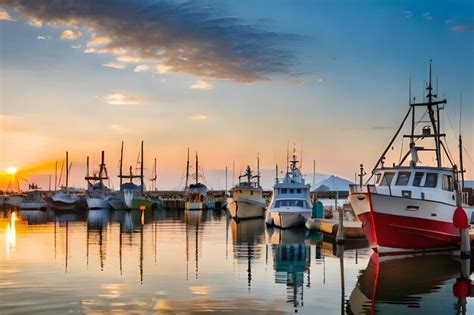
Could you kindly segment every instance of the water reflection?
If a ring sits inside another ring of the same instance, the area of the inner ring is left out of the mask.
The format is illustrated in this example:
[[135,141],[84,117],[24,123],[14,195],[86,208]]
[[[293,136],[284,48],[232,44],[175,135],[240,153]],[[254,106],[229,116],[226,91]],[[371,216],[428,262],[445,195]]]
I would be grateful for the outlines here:
[[243,220],[238,223],[234,220],[230,220],[232,234],[233,248],[233,253],[236,260],[240,262],[247,262],[247,285],[250,292],[252,281],[252,262],[261,257],[262,248],[259,245],[263,243],[265,226],[264,219],[261,219]]
[[413,256],[401,258],[393,257],[381,258],[374,252],[369,262],[366,269],[361,272],[356,286],[352,292],[347,308],[347,313],[352,314],[396,313],[419,312],[420,307],[427,314],[444,314],[453,313],[453,306],[457,302],[451,291],[451,287],[460,271],[460,263],[456,257],[449,255],[439,255]]
[[[312,314],[319,312],[324,314],[345,313],[351,314],[392,313],[425,313],[440,314],[472,311],[472,298],[463,299],[453,296],[453,285],[460,276],[460,263],[455,257],[441,255],[379,260],[363,243],[347,242],[345,248],[337,247],[321,233],[309,233],[303,229],[291,230],[267,229],[262,219],[236,222],[220,211],[184,211],[175,209],[149,210],[126,210],[112,211],[107,209],[71,211],[25,211],[0,208],[0,244],[5,244],[0,251],[0,313],[7,313],[13,309],[19,312],[57,310],[61,313],[133,312],[140,313],[160,312],[165,313],[179,312],[188,313],[209,311],[238,313],[247,312],[294,312]],[[470,276],[472,265],[461,274],[465,278]]]

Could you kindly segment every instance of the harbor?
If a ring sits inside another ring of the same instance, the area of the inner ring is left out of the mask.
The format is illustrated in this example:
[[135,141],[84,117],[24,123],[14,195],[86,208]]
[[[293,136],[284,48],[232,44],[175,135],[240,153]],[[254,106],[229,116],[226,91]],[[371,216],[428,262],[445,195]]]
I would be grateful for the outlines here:
[[91,0],[0,0],[0,315],[59,314],[308,314],[349,315],[474,314],[474,10],[473,1],[349,1]]

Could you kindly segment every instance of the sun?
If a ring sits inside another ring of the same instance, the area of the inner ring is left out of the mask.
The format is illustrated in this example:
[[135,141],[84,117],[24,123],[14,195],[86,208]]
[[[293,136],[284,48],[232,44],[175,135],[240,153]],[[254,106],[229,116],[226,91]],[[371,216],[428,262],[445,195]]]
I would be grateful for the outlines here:
[[17,170],[17,168],[13,167],[8,167],[6,170],[7,173],[12,175],[16,174]]

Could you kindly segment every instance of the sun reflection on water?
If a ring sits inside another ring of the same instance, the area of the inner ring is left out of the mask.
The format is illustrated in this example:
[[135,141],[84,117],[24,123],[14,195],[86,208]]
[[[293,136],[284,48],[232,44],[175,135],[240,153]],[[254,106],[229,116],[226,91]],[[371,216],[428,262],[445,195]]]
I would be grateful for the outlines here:
[[10,258],[10,254],[14,249],[16,245],[16,223],[17,219],[16,212],[12,212],[10,219],[10,223],[7,224],[6,233],[6,254],[7,258]]

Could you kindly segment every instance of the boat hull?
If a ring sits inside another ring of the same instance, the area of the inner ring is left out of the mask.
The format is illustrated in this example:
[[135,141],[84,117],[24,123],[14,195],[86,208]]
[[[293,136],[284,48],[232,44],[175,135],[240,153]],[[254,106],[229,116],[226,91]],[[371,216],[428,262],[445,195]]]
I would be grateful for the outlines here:
[[206,204],[203,202],[191,202],[187,201],[186,203],[185,201],[185,209],[188,210],[195,210],[193,211],[204,210],[206,208]]
[[311,210],[299,210],[283,211],[273,210],[273,209],[267,212],[266,221],[266,225],[272,225],[279,228],[284,229],[296,227],[304,226],[306,220],[311,217]]
[[350,195],[351,204],[362,225],[364,231],[372,248],[381,254],[398,254],[455,249],[459,248],[460,238],[459,230],[452,225],[452,218],[456,207],[445,203],[383,195],[368,192],[364,193],[355,193]]
[[260,218],[264,217],[265,209],[265,204],[257,201],[242,199],[235,200],[231,198],[228,203],[229,212],[232,218],[236,220],[247,219]]
[[48,204],[45,202],[22,202],[19,207],[20,207],[21,210],[39,210],[46,209],[48,208]]
[[86,197],[86,199],[87,207],[90,209],[110,209],[111,207],[109,203],[106,199],[91,197]]
[[125,203],[121,200],[117,199],[115,200],[108,200],[108,202],[111,208],[113,208],[115,210],[122,210],[127,209],[127,207]]
[[19,207],[20,205],[23,201],[25,197],[26,196],[16,195],[10,195],[5,199],[4,204],[8,206],[12,206]]

